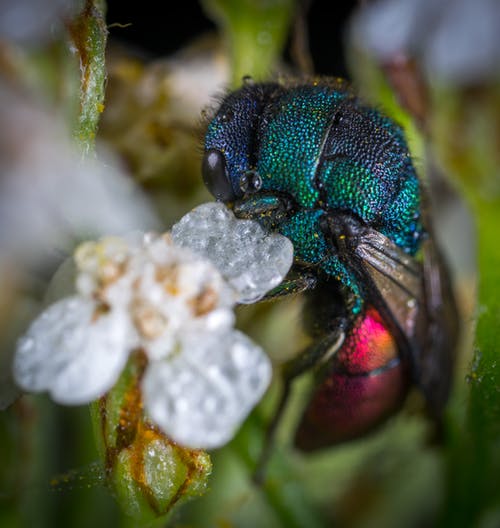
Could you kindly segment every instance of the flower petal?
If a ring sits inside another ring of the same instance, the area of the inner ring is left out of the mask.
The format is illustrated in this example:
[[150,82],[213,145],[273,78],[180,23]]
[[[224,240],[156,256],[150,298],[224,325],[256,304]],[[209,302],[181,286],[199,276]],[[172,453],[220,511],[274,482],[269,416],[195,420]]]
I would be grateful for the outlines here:
[[18,341],[14,364],[14,377],[19,386],[28,391],[38,392],[48,390],[55,401],[66,404],[83,404],[95,399],[104,393],[114,384],[127,360],[134,338],[130,331],[130,326],[124,314],[114,311],[112,315],[101,315],[94,320],[95,312],[95,302],[75,296],[66,298],[52,305],[33,322],[25,335]]
[[195,208],[172,227],[172,237],[175,243],[183,247],[187,247],[211,260],[230,284],[239,294],[238,303],[252,303],[263,297],[267,291],[280,284],[292,264],[293,256],[293,245],[287,238],[278,234],[269,234],[255,221],[237,219],[227,207],[220,203],[206,203]]
[[163,361],[152,362],[147,370],[142,384],[146,410],[154,421],[175,441],[187,447],[208,449],[219,447],[230,440],[238,427],[265,392],[271,377],[271,366],[268,358],[258,346],[240,332],[234,330],[218,336],[208,334],[201,339],[188,339],[183,345],[187,350]]

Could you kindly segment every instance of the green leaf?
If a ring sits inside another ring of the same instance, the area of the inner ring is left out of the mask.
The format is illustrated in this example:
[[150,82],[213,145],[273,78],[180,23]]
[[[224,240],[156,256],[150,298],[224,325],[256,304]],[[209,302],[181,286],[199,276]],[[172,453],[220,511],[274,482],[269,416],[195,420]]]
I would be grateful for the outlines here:
[[468,375],[468,397],[465,418],[452,424],[448,453],[448,499],[443,515],[443,525],[466,526],[496,526],[500,518],[500,489],[498,483],[500,472],[500,247],[498,241],[498,228],[500,224],[500,153],[498,149],[500,138],[500,97],[498,87],[494,85],[468,90],[438,88],[434,91],[435,105],[439,110],[435,115],[434,143],[442,161],[454,177],[470,207],[477,231],[477,250],[478,280],[474,355]]

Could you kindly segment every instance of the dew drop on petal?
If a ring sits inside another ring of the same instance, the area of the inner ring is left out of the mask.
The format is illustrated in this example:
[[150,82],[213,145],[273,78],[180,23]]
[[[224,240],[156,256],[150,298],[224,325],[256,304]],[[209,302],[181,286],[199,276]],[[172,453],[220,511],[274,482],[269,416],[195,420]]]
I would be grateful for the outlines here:
[[127,359],[131,340],[128,323],[124,315],[117,314],[100,316],[94,321],[95,304],[91,301],[76,296],[66,298],[50,306],[32,323],[27,332],[18,342],[14,362],[14,377],[18,385],[25,390],[34,392],[49,391],[56,402],[67,404],[81,404],[94,400],[108,390],[117,379]]
[[151,364],[146,371],[142,386],[146,409],[150,416],[173,440],[187,447],[208,449],[220,447],[229,441],[245,418],[267,389],[271,376],[271,366],[269,360],[260,348],[241,332],[233,330],[221,335],[215,336],[207,335],[197,340],[192,339],[184,345],[189,348],[173,358]]
[[238,302],[243,303],[254,302],[263,297],[265,293],[280,283],[290,268],[293,258],[293,247],[288,238],[278,234],[269,234],[255,221],[237,219],[227,207],[220,203],[206,203],[195,208],[172,227],[172,236],[175,243],[183,247],[187,247],[211,260],[230,284],[239,294]]

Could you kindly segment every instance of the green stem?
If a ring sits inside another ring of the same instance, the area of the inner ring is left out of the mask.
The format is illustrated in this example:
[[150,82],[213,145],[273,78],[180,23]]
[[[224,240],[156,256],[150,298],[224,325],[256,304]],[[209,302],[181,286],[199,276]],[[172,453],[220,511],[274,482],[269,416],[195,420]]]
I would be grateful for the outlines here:
[[80,15],[70,22],[68,28],[80,65],[80,88],[79,109],[74,129],[74,136],[80,145],[84,156],[93,152],[95,138],[100,117],[104,107],[105,84],[106,80],[105,55],[107,36],[105,17],[106,4],[105,0],[86,0],[84,8]]
[[269,77],[275,70],[286,40],[294,6],[294,0],[203,0],[203,4],[207,13],[219,24],[225,37],[231,61],[232,81],[233,87],[240,86],[243,77],[250,76],[256,80],[263,80]]
[[[328,524],[321,516],[316,506],[310,499],[300,480],[281,450],[275,445],[269,466],[266,479],[260,490],[281,526],[289,528],[325,528]],[[257,466],[264,439],[264,431],[266,426],[255,411],[248,419],[230,446],[234,453],[246,468],[246,471],[250,478]]]

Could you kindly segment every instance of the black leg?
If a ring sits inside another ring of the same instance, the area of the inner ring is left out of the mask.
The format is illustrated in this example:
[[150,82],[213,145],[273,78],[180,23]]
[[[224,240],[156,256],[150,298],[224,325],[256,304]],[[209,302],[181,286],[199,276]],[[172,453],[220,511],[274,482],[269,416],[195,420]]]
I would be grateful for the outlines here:
[[279,401],[273,416],[266,431],[263,448],[258,461],[253,477],[253,481],[258,485],[262,485],[265,479],[267,466],[274,444],[276,432],[286,407],[291,390],[291,385],[294,379],[311,368],[327,361],[336,353],[343,344],[345,336],[344,329],[345,325],[343,320],[339,319],[337,329],[318,342],[314,343],[308,347],[298,356],[285,364],[282,372],[283,380],[283,386]]

